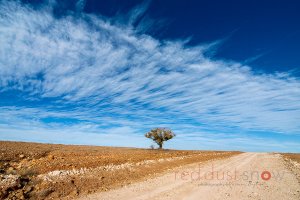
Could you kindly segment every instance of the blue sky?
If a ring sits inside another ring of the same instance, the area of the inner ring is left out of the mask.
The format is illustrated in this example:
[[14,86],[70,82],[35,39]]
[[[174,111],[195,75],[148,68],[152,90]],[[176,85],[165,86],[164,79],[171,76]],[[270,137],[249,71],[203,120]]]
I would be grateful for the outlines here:
[[300,63],[300,13],[296,11],[300,4],[294,1],[207,1],[56,1],[0,1],[0,140],[30,141],[54,143],[147,147],[151,146],[151,141],[144,138],[144,133],[154,127],[169,127],[178,135],[174,140],[166,143],[166,148],[183,149],[192,149],[300,152],[300,79],[299,75]]

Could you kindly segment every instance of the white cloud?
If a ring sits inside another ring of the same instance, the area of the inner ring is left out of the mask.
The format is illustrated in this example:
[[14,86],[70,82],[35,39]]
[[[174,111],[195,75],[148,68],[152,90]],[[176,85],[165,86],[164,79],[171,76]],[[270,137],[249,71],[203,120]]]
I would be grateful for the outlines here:
[[[250,130],[260,130],[294,134],[300,131],[300,80],[287,73],[283,74],[257,74],[248,66],[233,61],[215,60],[205,56],[207,51],[214,50],[214,45],[200,45],[192,47],[185,46],[185,41],[160,41],[135,29],[132,21],[141,16],[145,9],[144,5],[139,10],[135,9],[129,23],[119,23],[120,15],[115,19],[108,19],[103,17],[85,14],[75,16],[70,15],[59,18],[54,17],[49,7],[34,9],[21,3],[2,1],[0,5],[0,91],[5,92],[14,89],[18,90],[27,102],[33,99],[37,102],[45,100],[49,101],[46,110],[37,108],[28,113],[40,113],[44,111],[53,117],[50,113],[55,111],[70,118],[83,118],[91,123],[96,124],[101,122],[100,127],[106,121],[119,126],[133,127],[137,130],[155,125],[171,125],[177,128],[188,126],[197,127],[197,123],[216,130],[222,130],[227,127],[235,127],[245,131]],[[29,108],[17,106],[1,108],[4,113],[14,115],[13,110],[20,111]],[[77,11],[83,8],[85,1],[79,1]],[[26,114],[22,112],[18,119],[26,118]],[[64,109],[56,111],[58,105]],[[68,110],[70,103],[73,108]],[[44,116],[39,116],[39,120]]]

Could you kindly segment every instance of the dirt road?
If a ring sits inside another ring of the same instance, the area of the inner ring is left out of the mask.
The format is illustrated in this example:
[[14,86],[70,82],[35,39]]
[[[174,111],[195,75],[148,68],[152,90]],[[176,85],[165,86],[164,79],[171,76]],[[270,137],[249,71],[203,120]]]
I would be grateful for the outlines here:
[[[226,159],[204,163],[187,165],[167,172],[161,176],[141,182],[132,184],[119,189],[98,193],[80,198],[83,200],[94,199],[104,199],[111,200],[116,199],[120,200],[125,199],[136,199],[140,200],[153,199],[184,199],[188,200],[199,199],[281,199],[297,200],[300,199],[300,184],[295,174],[288,169],[281,154],[261,153],[245,153]],[[299,173],[299,168],[295,171]]]

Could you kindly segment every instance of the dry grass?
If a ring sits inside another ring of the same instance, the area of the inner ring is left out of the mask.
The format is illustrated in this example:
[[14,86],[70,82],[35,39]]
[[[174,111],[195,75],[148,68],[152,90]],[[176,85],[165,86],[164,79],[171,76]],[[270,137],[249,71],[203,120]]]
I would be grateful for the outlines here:
[[299,154],[293,153],[287,153],[283,154],[285,158],[287,158],[297,162],[300,163],[300,154],[298,153]]

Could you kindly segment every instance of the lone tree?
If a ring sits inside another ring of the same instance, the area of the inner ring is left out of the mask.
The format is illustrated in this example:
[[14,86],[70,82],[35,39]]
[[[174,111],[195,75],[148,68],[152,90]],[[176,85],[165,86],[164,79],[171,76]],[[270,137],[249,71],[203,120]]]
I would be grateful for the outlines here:
[[151,139],[159,145],[159,149],[162,149],[163,143],[163,142],[171,139],[176,136],[170,129],[164,128],[154,128],[149,132],[145,134],[145,138],[146,137]]

